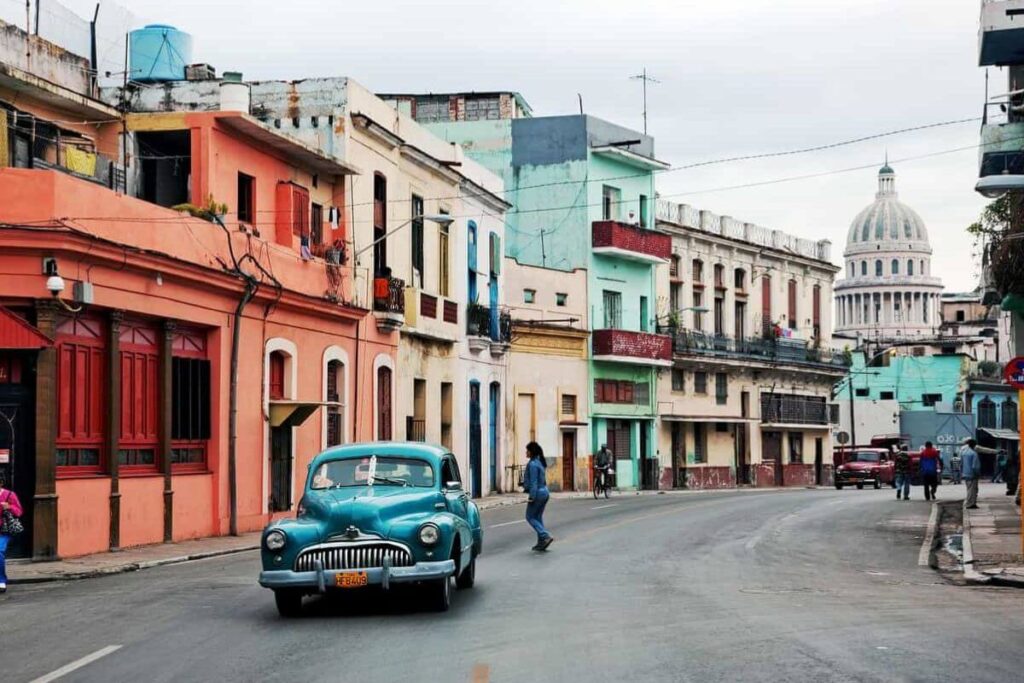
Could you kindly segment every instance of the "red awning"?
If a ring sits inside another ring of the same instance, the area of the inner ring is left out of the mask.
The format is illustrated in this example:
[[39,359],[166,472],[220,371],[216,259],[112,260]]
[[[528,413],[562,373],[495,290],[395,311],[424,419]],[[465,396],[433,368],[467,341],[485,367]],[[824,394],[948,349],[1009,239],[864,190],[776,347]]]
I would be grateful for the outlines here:
[[0,349],[13,350],[31,350],[49,347],[53,345],[53,341],[47,337],[26,321],[0,305]]

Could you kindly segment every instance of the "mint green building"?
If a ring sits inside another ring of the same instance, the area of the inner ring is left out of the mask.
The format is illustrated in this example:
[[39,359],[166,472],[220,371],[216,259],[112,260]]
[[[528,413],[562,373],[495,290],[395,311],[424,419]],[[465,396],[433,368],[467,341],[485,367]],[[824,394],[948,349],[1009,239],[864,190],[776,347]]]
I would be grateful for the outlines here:
[[[576,454],[585,458],[606,443],[616,456],[618,487],[657,488],[659,483],[655,442],[657,368],[672,366],[671,337],[657,333],[655,268],[671,258],[670,236],[654,230],[655,172],[668,166],[655,158],[653,137],[586,115],[534,117],[521,97],[514,93],[467,93],[450,95],[381,95],[444,139],[461,144],[467,154],[505,179],[505,199],[515,207],[507,214],[505,256],[518,264],[568,273],[586,272],[586,309],[590,330],[589,414],[590,452]],[[525,293],[510,291],[510,300]]]

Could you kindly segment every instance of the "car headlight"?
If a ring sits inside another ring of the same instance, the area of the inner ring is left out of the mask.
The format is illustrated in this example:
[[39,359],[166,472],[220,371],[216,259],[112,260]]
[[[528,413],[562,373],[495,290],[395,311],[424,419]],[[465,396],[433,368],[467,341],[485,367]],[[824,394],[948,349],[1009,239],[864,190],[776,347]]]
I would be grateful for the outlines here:
[[429,546],[436,544],[441,536],[438,527],[433,524],[424,524],[419,531],[419,539],[422,544]]
[[269,532],[264,539],[265,546],[270,550],[275,552],[280,550],[286,545],[286,536],[283,531],[276,529]]

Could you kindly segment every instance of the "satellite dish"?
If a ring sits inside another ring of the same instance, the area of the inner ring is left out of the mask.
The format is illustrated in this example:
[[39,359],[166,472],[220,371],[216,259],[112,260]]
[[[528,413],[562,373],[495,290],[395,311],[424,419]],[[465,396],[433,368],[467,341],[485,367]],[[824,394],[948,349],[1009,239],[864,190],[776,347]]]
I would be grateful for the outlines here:
[[836,439],[839,444],[844,445],[849,442],[850,436],[848,432],[844,431],[839,431],[836,435]]

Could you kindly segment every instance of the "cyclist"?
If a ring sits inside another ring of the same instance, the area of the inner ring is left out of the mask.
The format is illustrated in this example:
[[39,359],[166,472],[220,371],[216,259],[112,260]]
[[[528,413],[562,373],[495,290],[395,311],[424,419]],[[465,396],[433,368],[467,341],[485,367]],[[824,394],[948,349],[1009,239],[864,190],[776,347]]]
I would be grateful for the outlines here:
[[595,471],[596,475],[595,483],[595,487],[605,488],[610,485],[608,478],[608,474],[613,465],[614,457],[607,444],[602,444],[600,449],[595,457]]

